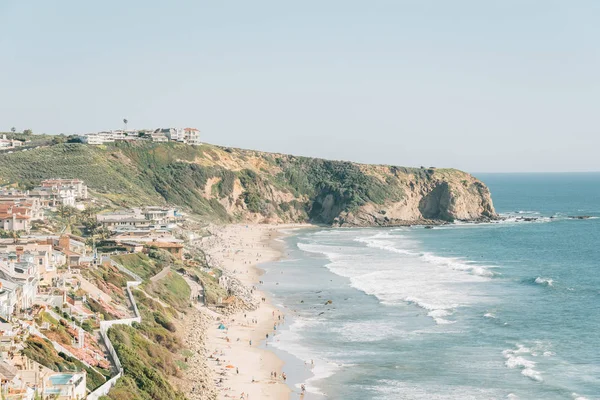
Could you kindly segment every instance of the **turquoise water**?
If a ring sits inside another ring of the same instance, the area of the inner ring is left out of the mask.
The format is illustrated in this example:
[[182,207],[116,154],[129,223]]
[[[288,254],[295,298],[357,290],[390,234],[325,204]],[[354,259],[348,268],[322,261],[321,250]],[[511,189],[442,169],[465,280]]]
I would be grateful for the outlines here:
[[[379,229],[317,229],[300,231],[286,239],[289,254],[285,260],[265,266],[265,288],[292,319],[269,344],[306,362],[307,375],[299,377],[307,386],[306,400],[326,397],[337,399],[600,399],[600,218],[600,174],[479,175],[490,188],[497,211],[507,218],[503,223],[457,225],[428,229],[420,227]],[[567,218],[574,215],[589,215],[595,218],[580,220]],[[532,222],[518,221],[522,217],[538,218]]]

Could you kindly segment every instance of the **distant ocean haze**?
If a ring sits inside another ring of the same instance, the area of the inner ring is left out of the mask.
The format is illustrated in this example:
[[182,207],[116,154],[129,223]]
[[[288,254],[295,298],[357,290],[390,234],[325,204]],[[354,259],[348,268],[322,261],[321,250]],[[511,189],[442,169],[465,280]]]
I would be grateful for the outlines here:
[[[293,323],[278,333],[272,345],[304,361],[314,359],[313,377],[305,379],[308,391],[307,400],[320,394],[336,399],[594,399],[600,395],[600,284],[598,265],[600,258],[600,174],[490,174],[478,176],[490,187],[496,208],[506,220],[498,223],[449,225],[428,230],[421,227],[374,229],[316,229],[301,231],[287,239],[289,258],[266,266],[265,287],[288,312]],[[575,216],[591,217],[584,220],[570,218]]]

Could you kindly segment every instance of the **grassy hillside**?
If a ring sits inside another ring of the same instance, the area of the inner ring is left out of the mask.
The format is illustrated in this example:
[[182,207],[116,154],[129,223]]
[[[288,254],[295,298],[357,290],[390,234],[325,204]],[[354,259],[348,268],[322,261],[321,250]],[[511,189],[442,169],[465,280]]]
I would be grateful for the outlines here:
[[[94,193],[122,206],[146,204],[174,204],[215,220],[226,221],[245,219],[255,220],[332,222],[343,213],[350,213],[368,204],[381,205],[402,201],[410,197],[407,191],[423,192],[432,189],[426,186],[448,180],[472,185],[474,179],[463,172],[452,170],[363,165],[349,162],[334,161],[205,145],[195,147],[173,143],[160,144],[148,143],[120,143],[108,146],[92,146],[80,144],[57,144],[22,152],[0,155],[0,182],[4,184],[17,183],[24,187],[31,187],[43,179],[54,177],[77,178],[83,179]],[[477,195],[476,187],[468,187],[469,191]]]

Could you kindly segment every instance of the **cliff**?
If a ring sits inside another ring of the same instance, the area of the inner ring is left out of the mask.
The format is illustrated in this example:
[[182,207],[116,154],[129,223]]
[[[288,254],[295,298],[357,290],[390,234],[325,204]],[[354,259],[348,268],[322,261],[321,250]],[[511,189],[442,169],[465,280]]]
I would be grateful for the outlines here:
[[57,144],[0,156],[0,183],[31,187],[43,179],[54,177],[79,178],[86,182],[94,194],[121,206],[148,204],[175,204],[214,221],[285,222],[309,222],[340,226],[384,226],[464,220],[475,221],[494,219],[496,215],[488,188],[481,182],[467,173],[453,169],[411,168],[380,165],[368,165],[206,145],[195,147],[179,144],[122,143],[103,147],[97,147],[80,144]]

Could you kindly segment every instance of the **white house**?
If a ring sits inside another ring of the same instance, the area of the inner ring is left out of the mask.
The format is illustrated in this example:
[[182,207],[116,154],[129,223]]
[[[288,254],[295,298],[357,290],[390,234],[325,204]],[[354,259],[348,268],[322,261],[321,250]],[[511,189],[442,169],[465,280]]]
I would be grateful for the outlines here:
[[58,373],[49,376],[47,381],[44,381],[43,388],[43,398],[54,398],[60,400],[78,400],[86,398],[86,371],[82,372],[74,373]]
[[185,128],[184,131],[184,142],[191,145],[199,145],[201,144],[200,139],[200,132],[198,129],[192,128]]
[[73,191],[76,198],[79,199],[88,199],[88,189],[83,180],[77,179],[61,179],[49,179],[41,181],[41,187],[47,188],[60,189],[69,189]]

